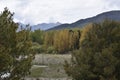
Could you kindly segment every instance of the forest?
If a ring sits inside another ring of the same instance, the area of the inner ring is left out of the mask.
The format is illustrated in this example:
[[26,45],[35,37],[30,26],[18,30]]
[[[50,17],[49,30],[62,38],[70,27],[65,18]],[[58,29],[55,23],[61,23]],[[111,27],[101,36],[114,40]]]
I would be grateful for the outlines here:
[[[32,66],[32,62],[35,58],[35,55],[42,54],[51,54],[49,55],[56,54],[60,54],[62,55],[69,54],[72,56],[70,60],[71,61],[64,61],[63,67],[67,75],[71,77],[74,80],[120,80],[120,22],[109,20],[104,20],[103,22],[99,23],[92,23],[88,24],[82,28],[66,29],[61,30],[45,31],[39,30],[31,31],[29,25],[26,25],[26,28],[21,28],[18,32],[18,29],[19,25],[13,21],[13,16],[14,14],[10,12],[6,7],[5,9],[0,15],[0,80],[24,80],[26,76],[30,74],[31,72],[30,70]],[[2,76],[6,74],[10,74],[9,75],[8,77],[4,77]]]
[[67,29],[63,30],[53,31],[48,31],[36,30],[32,32],[30,32],[30,36],[33,43],[33,48],[39,53],[45,52],[49,54],[64,54],[70,51],[72,51],[78,49],[79,49],[79,45],[81,33],[81,29],[74,29],[72,30]]

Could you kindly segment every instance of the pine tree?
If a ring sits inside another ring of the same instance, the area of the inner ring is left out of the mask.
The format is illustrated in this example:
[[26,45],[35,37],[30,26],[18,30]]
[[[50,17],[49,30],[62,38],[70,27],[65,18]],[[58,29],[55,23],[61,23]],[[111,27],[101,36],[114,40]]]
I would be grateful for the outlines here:
[[[33,50],[32,52],[31,45],[32,43],[30,39],[29,34],[30,31],[28,29],[26,30],[22,30],[18,32],[17,30],[18,26],[18,24],[16,24],[13,20],[13,15],[6,7],[3,12],[0,15],[0,80],[19,80],[23,79],[26,75],[30,73],[29,70],[31,67],[31,62],[34,57]],[[4,77],[2,76],[6,74],[10,74],[6,77]]]
[[74,51],[74,53],[72,55],[72,60],[70,64],[67,62],[65,62],[65,67],[66,73],[70,76],[72,76],[74,80],[120,80],[120,39],[120,24],[119,22],[109,21],[107,20],[101,23],[97,23],[89,25],[83,29],[81,36],[80,43],[80,50]]

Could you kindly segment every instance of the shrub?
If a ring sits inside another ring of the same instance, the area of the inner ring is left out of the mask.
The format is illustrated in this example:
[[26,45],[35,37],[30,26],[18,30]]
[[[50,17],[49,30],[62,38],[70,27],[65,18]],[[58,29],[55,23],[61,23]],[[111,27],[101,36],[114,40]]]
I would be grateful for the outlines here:
[[57,53],[57,52],[53,46],[51,46],[47,48],[47,53],[52,54],[50,53],[55,54]]
[[32,49],[38,54],[39,53],[45,52],[45,51],[42,45],[40,45],[37,43],[33,43]]
[[79,51],[75,51],[72,55],[72,60],[70,64],[67,62],[65,62],[65,67],[66,73],[70,76],[72,76],[74,80],[120,80],[120,39],[120,23],[112,21],[105,21],[102,23],[96,23],[86,27],[83,31],[81,36],[80,43],[80,49]]

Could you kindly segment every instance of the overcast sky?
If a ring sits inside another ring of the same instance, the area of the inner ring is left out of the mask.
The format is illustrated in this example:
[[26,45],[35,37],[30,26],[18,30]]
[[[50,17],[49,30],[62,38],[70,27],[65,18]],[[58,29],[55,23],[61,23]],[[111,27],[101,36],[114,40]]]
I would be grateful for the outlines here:
[[4,7],[8,7],[8,8],[11,12],[15,12],[14,19],[14,21],[21,22],[27,24],[29,24],[28,23],[33,25],[34,24],[43,23],[56,22],[67,23],[71,23],[76,21],[80,19],[85,19],[83,18],[91,17],[103,12],[114,10],[120,10],[120,0],[0,0],[0,11],[3,11]]

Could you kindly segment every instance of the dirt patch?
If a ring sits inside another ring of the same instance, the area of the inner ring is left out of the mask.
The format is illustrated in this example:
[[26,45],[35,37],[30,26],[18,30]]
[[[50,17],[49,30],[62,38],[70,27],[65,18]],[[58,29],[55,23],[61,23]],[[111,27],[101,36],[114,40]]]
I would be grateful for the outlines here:
[[[32,64],[33,64],[32,68],[31,69],[31,75],[28,76],[30,77],[28,80],[30,79],[31,80],[34,80],[40,77],[40,80],[69,80],[69,78],[65,72],[64,69],[63,65],[65,60],[70,61],[71,57],[71,55],[70,54],[64,55],[60,55],[54,54],[56,55],[50,54],[38,54],[40,55],[36,55],[35,58],[35,59]],[[32,78],[34,79],[32,79],[30,78]]]

